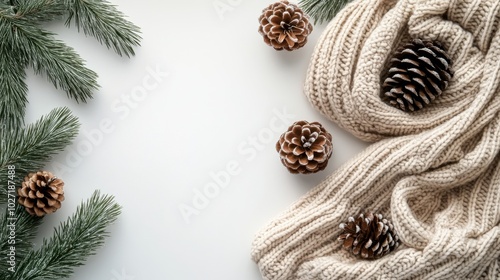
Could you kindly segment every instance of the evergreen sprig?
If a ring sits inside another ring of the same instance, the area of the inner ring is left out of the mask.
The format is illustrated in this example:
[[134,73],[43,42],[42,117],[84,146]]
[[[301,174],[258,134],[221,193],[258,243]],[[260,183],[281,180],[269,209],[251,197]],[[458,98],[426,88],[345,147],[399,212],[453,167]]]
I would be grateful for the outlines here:
[[16,183],[19,187],[24,176],[31,172],[40,170],[51,157],[56,153],[63,150],[77,136],[79,125],[77,118],[73,116],[68,108],[59,108],[53,110],[46,116],[23,129],[8,129],[0,130],[0,170],[4,171],[0,173],[0,203],[5,203],[7,198],[7,176],[6,171],[8,165],[15,165],[17,175]]
[[[2,229],[0,232],[0,279],[8,279],[9,271],[8,254],[10,251],[10,247],[15,247],[15,256],[16,260],[24,259],[33,248],[33,240],[41,223],[42,219],[29,215],[22,205],[17,204],[15,210],[15,214],[11,216],[8,211],[5,211],[0,218],[0,228]],[[10,226],[13,222],[15,226],[15,233],[14,244],[10,238]],[[16,218],[15,220],[11,220],[12,217]]]
[[337,13],[347,4],[352,0],[300,0],[299,5],[307,14],[313,18],[315,23],[319,23],[320,24],[324,22],[329,21],[334,18]]
[[12,0],[12,8],[15,14],[15,17],[24,19],[33,22],[40,22],[49,21],[60,18],[66,11],[65,7],[60,0],[44,0],[40,1],[26,0]]
[[49,239],[44,239],[40,249],[29,251],[19,264],[15,272],[9,275],[5,280],[55,280],[67,278],[73,273],[75,267],[83,265],[86,259],[90,256],[95,254],[97,249],[103,245],[106,237],[108,236],[107,227],[116,220],[120,213],[121,207],[115,202],[113,196],[101,195],[99,191],[95,191],[91,197],[79,206],[74,214],[56,228],[53,236]]
[[[120,54],[129,56],[134,54],[133,47],[138,46],[140,41],[139,28],[125,19],[124,15],[108,2],[103,0],[0,0],[0,204],[6,205],[8,194],[8,166],[14,165],[16,173],[15,182],[19,188],[24,176],[31,172],[40,170],[55,153],[64,149],[74,138],[77,134],[79,126],[78,121],[67,108],[54,109],[49,114],[33,124],[24,127],[25,108],[27,103],[26,67],[31,66],[37,74],[42,74],[58,88],[64,90],[70,98],[82,103],[92,97],[93,92],[97,87],[97,74],[86,67],[83,59],[70,47],[55,38],[54,34],[42,28],[44,22],[67,16],[66,24],[73,22],[88,35],[96,37],[98,41]],[[21,205],[16,204],[15,213],[11,213],[11,204],[0,216],[0,279],[11,280],[46,280],[67,278],[72,274],[75,267],[79,266],[102,245],[107,234],[106,227],[116,219],[120,212],[120,206],[114,202],[114,198],[95,192],[90,199],[77,208],[76,212],[56,229],[52,238],[44,240],[40,249],[34,249],[32,242],[42,219],[30,216]],[[15,244],[17,265],[14,273],[8,272],[7,254],[10,249],[8,225],[15,224],[16,231]],[[12,216],[18,218],[12,222]]]
[[25,76],[25,68],[31,66],[37,74],[45,75],[56,87],[65,91],[69,97],[74,99],[78,102],[85,102],[92,97],[93,93],[98,87],[96,73],[86,67],[83,59],[70,47],[55,38],[55,34],[46,30],[42,26],[43,22],[54,20],[66,16],[66,25],[73,23],[87,35],[93,36],[100,42],[120,55],[134,56],[134,47],[141,45],[140,29],[124,17],[126,16],[105,0],[1,0],[0,5],[0,75],[0,125],[7,125],[11,127],[22,126],[24,119],[24,112],[27,102],[26,95],[28,91],[24,82]]
[[[26,97],[28,90],[25,80],[26,76],[25,70],[25,66],[17,61],[12,55],[13,50],[12,48],[0,43],[0,130],[9,130],[19,126],[23,123],[25,112],[24,108],[25,108],[27,101]],[[1,31],[6,31],[1,26],[3,25],[2,18],[0,18],[0,38],[5,38],[5,34]]]
[[113,48],[115,52],[121,55],[131,56],[135,54],[133,47],[139,45],[141,38],[139,34],[139,28],[126,19],[124,15],[106,0],[96,1],[72,0],[66,0],[67,9],[69,10],[69,16],[66,22],[67,26],[70,26],[73,20],[78,30],[82,30],[85,34],[93,36],[101,43],[105,45],[109,48]]
[[[22,206],[16,203],[15,214],[11,215],[8,211],[4,211],[0,217],[0,279],[11,280],[51,280],[68,278],[73,272],[75,267],[81,266],[88,257],[96,253],[97,249],[103,245],[105,239],[108,235],[106,228],[117,219],[121,209],[112,196],[102,195],[97,190],[92,197],[78,207],[75,213],[58,227],[50,239],[44,239],[41,248],[35,249],[32,243],[38,228],[44,218],[31,217]],[[7,171],[9,165],[15,165],[16,177],[16,186],[20,186],[24,175],[42,168],[45,162],[56,152],[64,149],[77,134],[79,124],[77,118],[73,116],[68,108],[57,108],[36,122],[23,129],[0,130],[0,187],[0,193],[1,204],[5,204],[7,196]],[[17,265],[13,273],[8,270],[10,266],[7,262],[8,255],[11,245],[15,247]],[[9,243],[9,226],[15,216],[15,244]]]
[[63,89],[69,96],[77,101],[85,101],[91,97],[94,90],[98,88],[97,81],[97,74],[93,71],[85,67],[83,59],[71,48],[55,38],[53,33],[46,31],[27,19],[14,17],[6,21],[5,27],[0,26],[0,28],[9,30],[4,40],[12,44],[12,49],[17,51],[24,60],[17,59],[24,65],[28,64],[34,68],[36,74],[45,74],[48,79],[53,83],[55,87]]

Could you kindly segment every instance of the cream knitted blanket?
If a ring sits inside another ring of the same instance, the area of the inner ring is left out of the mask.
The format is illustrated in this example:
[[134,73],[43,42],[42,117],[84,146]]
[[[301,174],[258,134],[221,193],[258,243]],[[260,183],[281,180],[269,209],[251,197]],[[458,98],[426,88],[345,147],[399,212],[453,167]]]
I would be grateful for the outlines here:
[[[500,0],[355,0],[336,16],[322,36],[312,58],[304,91],[313,105],[326,116],[361,139],[377,142],[334,173],[261,231],[253,242],[252,255],[265,279],[478,279],[500,279],[500,87]],[[384,103],[380,98],[382,80],[392,53],[407,38],[440,40],[452,57],[455,74],[447,90],[428,107],[416,113],[405,113]],[[359,260],[342,249],[336,239],[340,232],[339,224],[348,218],[368,209],[383,214],[392,220],[403,244],[394,252],[378,260]]]

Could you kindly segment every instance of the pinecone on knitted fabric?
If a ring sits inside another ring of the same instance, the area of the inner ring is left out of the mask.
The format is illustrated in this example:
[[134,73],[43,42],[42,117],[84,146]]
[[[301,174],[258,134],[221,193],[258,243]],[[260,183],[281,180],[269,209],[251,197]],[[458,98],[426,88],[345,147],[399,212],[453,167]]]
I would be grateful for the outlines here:
[[63,192],[64,183],[62,180],[56,177],[51,173],[46,171],[37,171],[39,172],[29,174],[25,177],[21,187],[18,189],[19,203],[24,206],[28,213],[41,217],[47,214],[53,213],[61,207],[61,203],[64,199],[64,190]]
[[265,43],[277,50],[282,50],[284,49],[290,51],[303,47],[307,42],[307,36],[312,32],[313,27],[309,20],[308,16],[296,5],[292,4],[287,1],[281,1],[273,4],[264,9],[262,14],[259,18],[260,25],[259,28],[259,33],[263,36]]
[[453,75],[451,68],[451,60],[442,45],[438,42],[427,41],[418,39],[414,39],[413,41],[405,45],[400,49],[396,53],[392,59],[388,75],[383,84],[384,93],[388,101],[391,105],[404,111],[417,111],[429,104],[446,89]]
[[282,134],[279,140],[276,144],[276,150],[279,152],[282,163],[292,173],[299,173],[303,174],[314,173],[325,169],[327,165],[328,161],[332,154],[332,138],[331,134],[327,132],[321,124],[317,122],[298,121],[291,125],[286,132]]
[[348,222],[340,224],[342,232],[338,238],[339,241],[343,243],[343,248],[350,251],[355,255],[359,256],[366,259],[372,259],[379,258],[395,250],[399,245],[399,237],[394,231],[392,223],[379,214],[369,213],[365,215],[361,214],[357,218],[349,217]]

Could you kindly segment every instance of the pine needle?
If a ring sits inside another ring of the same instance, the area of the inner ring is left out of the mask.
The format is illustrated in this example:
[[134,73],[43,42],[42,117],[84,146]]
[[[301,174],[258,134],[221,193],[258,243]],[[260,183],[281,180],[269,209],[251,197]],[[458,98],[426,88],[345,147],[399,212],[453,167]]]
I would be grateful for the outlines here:
[[8,27],[11,31],[9,35],[6,39],[13,43],[13,49],[17,50],[17,56],[25,59],[33,68],[37,74],[45,74],[55,87],[63,89],[67,93],[69,97],[74,98],[77,102],[86,100],[92,97],[93,91],[98,88],[97,81],[97,74],[85,67],[83,60],[74,50],[55,38],[53,33],[44,30],[26,20],[19,19],[10,21]]
[[306,13],[313,18],[315,23],[321,23],[329,21],[334,18],[337,13],[348,3],[352,0],[300,0],[299,4]]
[[[0,172],[0,186],[6,186],[7,177],[6,173],[8,165],[15,165],[17,177],[16,183],[19,187],[24,176],[31,172],[40,170],[53,155],[62,150],[75,138],[78,132],[79,126],[77,118],[73,116],[68,108],[59,108],[51,111],[47,116],[43,117],[35,123],[30,125],[23,129],[0,130]],[[0,190],[0,203],[5,203],[7,197],[6,192],[6,188],[2,187]]]
[[113,196],[101,195],[99,191],[95,191],[91,198],[79,206],[74,214],[65,222],[61,223],[59,227],[55,229],[54,235],[49,239],[44,239],[40,249],[30,251],[24,259],[19,264],[15,273],[10,275],[9,280],[27,279],[34,280],[57,280],[67,278],[74,272],[74,268],[83,265],[88,257],[95,254],[97,249],[103,245],[106,237],[108,236],[107,227],[116,220],[120,213],[121,207],[115,202]]
[[[27,99],[26,97],[28,90],[25,80],[26,76],[25,70],[25,66],[12,57],[13,49],[5,44],[0,44],[0,130],[10,130],[22,126],[24,122],[25,108],[27,103]],[[5,38],[1,31],[5,29],[1,26],[5,24],[0,17],[0,38]]]
[[125,16],[106,0],[97,1],[71,0],[66,0],[66,5],[68,5],[69,15],[66,23],[69,27],[73,19],[78,30],[82,30],[85,34],[93,36],[101,43],[112,49],[120,55],[124,55],[129,56],[134,55],[134,51],[133,47],[140,45],[140,29],[132,23],[124,18]]
[[60,18],[66,11],[64,6],[61,0],[16,0],[12,1],[15,5],[13,7],[17,18],[22,18],[29,21],[34,22],[41,22],[54,20]]
[[[15,255],[16,261],[24,259],[28,253],[33,247],[33,240],[41,223],[42,219],[29,215],[22,205],[17,204],[14,216],[17,220],[8,220],[12,217],[7,210],[0,218],[0,226],[3,230],[0,231],[0,271],[6,272],[8,275],[8,269],[10,266],[7,258],[10,251],[10,247],[15,247]],[[10,233],[9,226],[13,221],[15,225],[15,238],[16,239],[10,239]],[[7,279],[6,275],[0,279]]]
[[[30,172],[40,170],[55,153],[64,149],[77,135],[79,125],[76,117],[72,116],[70,110],[66,108],[55,109],[36,123],[23,127],[28,88],[25,82],[26,75],[25,70],[30,65],[37,74],[43,75],[57,87],[63,89],[71,99],[84,102],[92,97],[93,91],[97,89],[97,74],[86,67],[84,61],[73,49],[55,38],[55,34],[43,29],[41,23],[68,15],[67,26],[74,20],[78,29],[82,29],[84,33],[96,37],[98,41],[120,54],[129,56],[134,54],[133,48],[140,44],[139,28],[126,20],[124,15],[108,2],[104,0],[87,1],[81,0],[0,0],[0,186],[12,185],[8,181],[7,170],[9,165],[14,165],[17,176],[13,179],[19,187],[24,176]],[[8,219],[11,215],[8,210],[0,215],[0,227],[6,230],[0,231],[0,279],[11,280],[51,280],[68,278],[72,274],[75,267],[79,266],[103,244],[107,233],[106,228],[115,221],[120,212],[120,207],[111,196],[102,196],[99,192],[95,192],[90,199],[80,205],[75,213],[57,228],[52,238],[44,240],[40,249],[34,250],[32,242],[41,219],[29,216],[21,205],[16,205],[16,258],[18,262],[14,273],[8,272],[7,254],[10,249],[8,227],[12,221]],[[0,189],[0,204],[5,204],[8,198],[6,186]]]
[[83,59],[70,47],[61,41],[56,39],[54,34],[42,28],[41,23],[67,16],[66,25],[72,22],[87,35],[93,36],[100,42],[108,47],[114,49],[119,55],[134,56],[134,47],[141,45],[140,29],[132,23],[124,18],[126,16],[105,0],[88,1],[84,0],[0,0],[0,124],[0,129],[5,129],[5,126],[16,127],[23,125],[24,112],[27,101],[26,97],[28,90],[24,81],[26,76],[25,68],[30,65],[37,74],[43,74],[57,88],[64,90],[70,98],[74,99],[78,102],[85,102],[92,97],[94,91],[98,89],[97,74],[86,67]]

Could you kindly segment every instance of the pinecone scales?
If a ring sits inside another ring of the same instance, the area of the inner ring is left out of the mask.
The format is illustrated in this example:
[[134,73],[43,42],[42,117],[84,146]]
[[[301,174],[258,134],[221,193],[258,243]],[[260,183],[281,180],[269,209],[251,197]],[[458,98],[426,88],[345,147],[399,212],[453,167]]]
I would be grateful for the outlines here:
[[18,202],[25,207],[26,211],[32,215],[35,215],[39,217],[55,212],[61,207],[61,203],[64,199],[64,190],[63,192],[64,183],[62,180],[56,177],[52,173],[45,171],[41,171],[29,174],[25,177],[21,187],[18,190]]
[[305,174],[314,173],[325,169],[327,165],[328,161],[332,154],[332,138],[331,134],[327,132],[321,124],[317,122],[298,121],[291,125],[286,132],[282,134],[279,140],[276,144],[276,149],[280,156],[283,165],[292,173],[298,173]]
[[365,215],[361,213],[356,219],[352,217],[349,218],[347,223],[339,224],[342,231],[338,239],[342,244],[344,249],[351,251],[353,254],[366,259],[374,259],[379,258],[395,250],[399,245],[399,236],[394,232],[394,228],[391,222],[386,219],[380,214],[369,213]]
[[265,43],[277,50],[286,50],[291,51],[303,47],[307,42],[307,36],[312,32],[313,27],[309,20],[308,16],[296,5],[292,4],[287,1],[282,1],[272,4],[263,10],[262,14],[259,18],[260,25],[259,28],[259,33],[263,36]]
[[441,44],[438,42],[427,41],[415,39],[399,49],[391,60],[391,64],[388,75],[383,84],[384,94],[390,104],[395,107],[404,111],[417,111],[429,104],[446,89],[453,75],[451,68],[451,60]]

